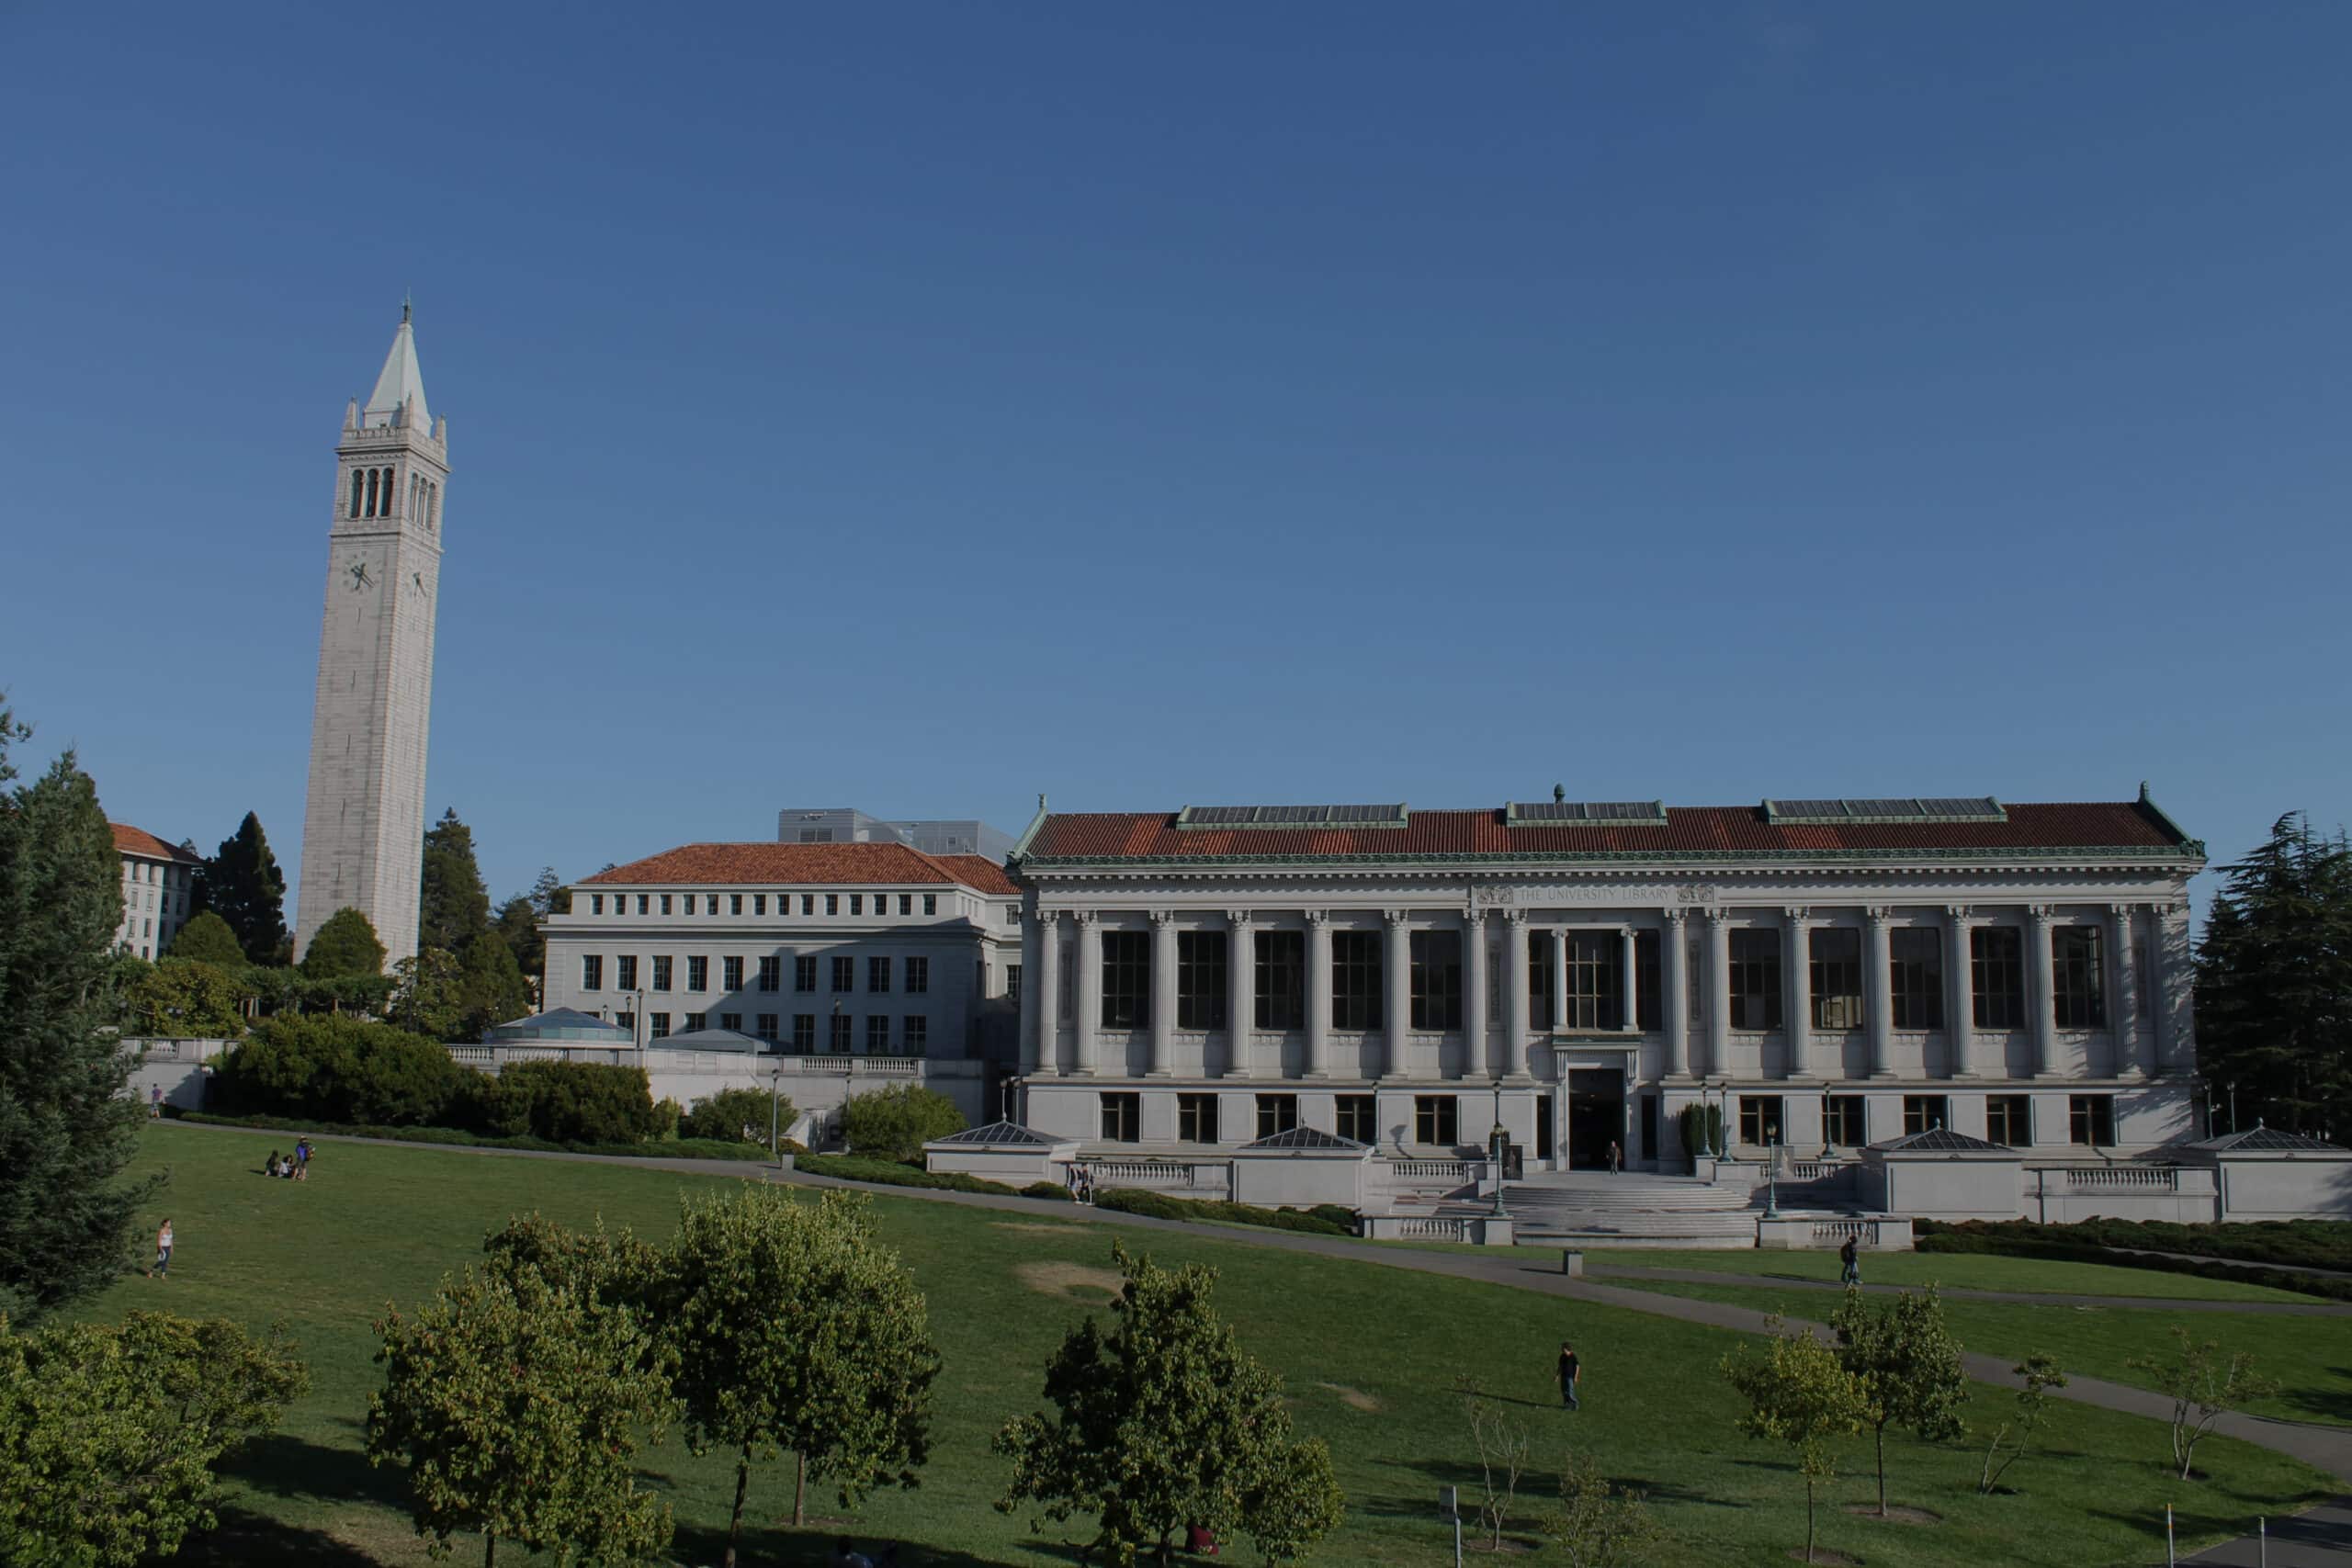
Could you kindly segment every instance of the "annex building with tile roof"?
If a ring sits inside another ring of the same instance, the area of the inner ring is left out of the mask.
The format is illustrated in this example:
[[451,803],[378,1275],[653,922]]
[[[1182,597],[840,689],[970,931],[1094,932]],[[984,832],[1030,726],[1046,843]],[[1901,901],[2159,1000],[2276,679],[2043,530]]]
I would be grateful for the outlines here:
[[1019,1122],[1102,1154],[1215,1155],[1301,1127],[1370,1145],[1392,1160],[1476,1156],[1498,1122],[1532,1170],[1594,1168],[1615,1142],[1634,1169],[1689,1170],[1677,1118],[1701,1100],[1720,1106],[1734,1156],[1860,1146],[1936,1129],[2055,1160],[2143,1151],[2195,1137],[2187,886],[2207,856],[2143,791],[2132,801],[2011,805],[1988,797],[1770,800],[1729,807],[1555,799],[1448,811],[1384,806],[1220,807],[1114,813],[1038,813],[1010,859],[1023,905]]
[[123,910],[116,939],[117,949],[148,959],[159,957],[190,916],[193,876],[202,859],[190,846],[171,844],[153,833],[128,824],[110,823],[114,845],[120,860]]

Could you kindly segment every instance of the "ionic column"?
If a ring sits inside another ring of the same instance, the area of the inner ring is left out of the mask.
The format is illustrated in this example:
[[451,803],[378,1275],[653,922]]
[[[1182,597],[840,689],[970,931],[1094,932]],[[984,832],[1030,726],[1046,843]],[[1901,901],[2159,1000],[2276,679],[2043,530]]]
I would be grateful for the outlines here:
[[1665,909],[1661,936],[1662,958],[1661,1010],[1666,1043],[1665,1076],[1679,1079],[1689,1075],[1689,986],[1685,910],[1680,906]]
[[1532,1031],[1531,1008],[1531,954],[1525,911],[1515,908],[1505,910],[1504,987],[1506,1030],[1499,1058],[1494,1065],[1493,1077],[1524,1080],[1528,1075],[1524,1066]]
[[1946,906],[1944,960],[1946,1000],[1946,1027],[1950,1077],[1967,1079],[1981,1076],[1973,1059],[1973,1045],[1971,915],[1967,905]]
[[2043,905],[2029,906],[2029,940],[2032,947],[2029,956],[2031,1017],[2032,1074],[2036,1078],[2052,1075],[2055,1060],[2054,969],[2052,933],[2055,922],[2053,907]]
[[1708,967],[1707,987],[1706,1031],[1708,1052],[1706,1075],[1723,1076],[1728,1073],[1729,1000],[1727,909],[1718,908],[1706,910],[1707,936],[1705,957]]
[[[1639,1032],[1637,985],[1637,952],[1635,932],[1631,925],[1620,927],[1623,1015],[1620,1027],[1627,1032]],[[1632,1103],[1630,1093],[1626,1102]]]
[[1486,919],[1476,908],[1464,910],[1462,941],[1464,946],[1465,972],[1463,1015],[1464,1039],[1458,1076],[1465,1080],[1482,1076],[1488,1025],[1489,966],[1486,938]]
[[1227,1076],[1254,1077],[1254,955],[1250,910],[1238,909],[1228,912],[1227,1060],[1224,1070]]
[[1040,909],[1038,913],[1038,954],[1035,983],[1037,1043],[1036,1070],[1050,1076],[1060,1071],[1060,981],[1059,977],[1061,918],[1058,912]]
[[1169,1076],[1173,1071],[1173,1041],[1177,1006],[1177,927],[1172,910],[1155,910],[1150,913],[1152,939],[1151,1015],[1149,1021],[1149,1057],[1148,1075],[1157,1077]]
[[1551,1031],[1555,1034],[1566,1029],[1566,998],[1567,932],[1564,928],[1554,928],[1550,932],[1552,957],[1550,977],[1551,998]]
[[1073,1072],[1086,1077],[1097,1071],[1096,1038],[1102,1007],[1102,974],[1098,912],[1090,908],[1075,911],[1076,933],[1072,960],[1077,971],[1076,1016],[1073,1021]]
[[1806,1072],[1809,1051],[1811,1006],[1808,910],[1804,907],[1784,907],[1784,1032],[1787,1043],[1787,1076],[1796,1076]]
[[1042,1037],[1039,1032],[1036,989],[1041,978],[1041,919],[1033,909],[1022,926],[1023,983],[1018,1019],[1020,1067],[1023,1076],[1035,1072],[1040,1064]]
[[2139,1077],[2143,1072],[2139,1059],[2137,985],[2133,966],[2133,907],[2128,903],[2109,906],[2107,934],[2110,1036],[2113,1042],[2114,1070],[2119,1077]]
[[1311,909],[1305,912],[1307,924],[1306,1037],[1306,1077],[1320,1078],[1329,1077],[1329,1032],[1331,1006],[1332,958],[1328,910]]
[[1873,1078],[1894,1077],[1891,1050],[1892,1021],[1892,977],[1890,910],[1883,906],[1866,909],[1865,977],[1866,987],[1865,999],[1870,1075]]
[[1385,937],[1384,965],[1385,1062],[1378,1057],[1366,1064],[1365,1077],[1372,1077],[1408,1070],[1408,1043],[1410,1025],[1410,911],[1403,909],[1385,911]]

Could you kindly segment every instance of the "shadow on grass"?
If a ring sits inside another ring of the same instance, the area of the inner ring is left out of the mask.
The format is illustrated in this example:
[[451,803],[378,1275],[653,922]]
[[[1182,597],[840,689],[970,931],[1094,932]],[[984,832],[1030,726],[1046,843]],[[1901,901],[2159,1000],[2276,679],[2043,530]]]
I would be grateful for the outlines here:
[[[1004,1568],[1035,1563],[1078,1563],[1080,1547],[1044,1538],[1001,1549],[999,1556],[979,1556],[956,1549],[921,1544],[861,1531],[856,1524],[806,1527],[797,1530],[780,1526],[754,1526],[748,1519],[738,1543],[740,1562],[766,1568],[829,1568],[835,1540],[845,1537],[869,1559],[878,1559],[887,1549],[897,1546],[899,1568]],[[680,1526],[667,1554],[680,1563],[717,1563],[722,1561],[728,1537],[724,1527]]]
[[2328,1375],[2336,1381],[2336,1386],[2325,1389],[2291,1388],[2284,1392],[2283,1400],[2302,1416],[2352,1425],[2352,1367],[2332,1367],[2327,1369]]
[[[396,1467],[373,1467],[358,1449],[326,1446],[281,1432],[264,1437],[246,1447],[222,1470],[224,1477],[237,1480],[263,1494],[282,1498],[377,1505],[405,1516],[409,1498],[403,1472]],[[356,1427],[359,1423],[345,1421],[344,1425]]]
[[321,1531],[292,1525],[231,1506],[218,1509],[219,1528],[191,1536],[172,1561],[176,1568],[378,1568],[376,1559]]

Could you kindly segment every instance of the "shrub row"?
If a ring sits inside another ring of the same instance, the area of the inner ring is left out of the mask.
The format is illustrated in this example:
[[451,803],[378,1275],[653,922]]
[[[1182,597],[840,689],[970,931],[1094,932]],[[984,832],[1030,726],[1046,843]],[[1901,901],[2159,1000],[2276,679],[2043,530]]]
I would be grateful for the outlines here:
[[794,1165],[798,1171],[842,1179],[913,1188],[1003,1195],[1019,1195],[1012,1187],[961,1173],[930,1172],[910,1165],[854,1156],[808,1155],[797,1157]]
[[1914,1220],[1915,1248],[1921,1253],[1986,1254],[2047,1260],[2095,1263],[2261,1285],[2340,1301],[2352,1301],[2352,1280],[2266,1267],[2117,1251],[2078,1235],[2088,1227],[2044,1225],[2030,1222],[1946,1222]]
[[1285,1208],[1272,1210],[1225,1201],[1180,1199],[1139,1189],[1111,1188],[1102,1190],[1094,1201],[1097,1207],[1167,1220],[1224,1222],[1311,1234],[1352,1236],[1356,1234],[1353,1212],[1336,1205],[1318,1205],[1310,1210]]
[[690,1139],[636,1144],[560,1143],[532,1135],[497,1136],[443,1127],[396,1126],[341,1123],[268,1115],[233,1116],[195,1111],[172,1111],[175,1119],[205,1124],[283,1132],[294,1134],[337,1134],[426,1145],[639,1157],[655,1155],[664,1157],[735,1160],[764,1156],[764,1149],[748,1156],[741,1142]]
[[2267,1263],[2352,1271],[2352,1221],[2301,1220],[2256,1223],[2239,1222],[2202,1224],[2154,1221],[2140,1222],[2102,1218],[2059,1226],[2023,1221],[2007,1223],[2014,1233],[2047,1239]]

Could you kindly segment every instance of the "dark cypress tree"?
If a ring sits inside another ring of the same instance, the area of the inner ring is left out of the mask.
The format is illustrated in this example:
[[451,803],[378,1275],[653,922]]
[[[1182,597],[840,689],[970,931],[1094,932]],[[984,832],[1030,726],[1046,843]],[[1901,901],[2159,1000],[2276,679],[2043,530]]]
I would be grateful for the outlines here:
[[476,860],[470,830],[450,807],[424,838],[418,941],[419,948],[439,948],[455,954],[464,953],[474,939],[491,931],[489,900]]
[[[144,1109],[122,1092],[131,1064],[109,1028],[121,1009],[112,949],[122,910],[119,861],[93,783],[69,751],[32,785],[0,792],[0,1314],[20,1323],[104,1288],[130,1265],[136,1213],[158,1184],[120,1179],[135,1150]],[[29,733],[0,707],[0,786],[16,778],[6,750]]]
[[2198,956],[2196,994],[2199,1068],[2205,1077],[2233,1089],[2242,1127],[2259,1116],[2274,1126],[2340,1138],[2352,1132],[2352,852],[2341,831],[2333,839],[2314,834],[2302,814],[2278,818],[2267,842],[2225,870],[2229,883],[2213,901]]
[[234,836],[221,842],[216,854],[204,862],[195,875],[190,901],[192,912],[211,909],[229,923],[248,962],[266,965],[280,962],[280,950],[288,939],[283,917],[286,883],[256,816],[248,811]]

